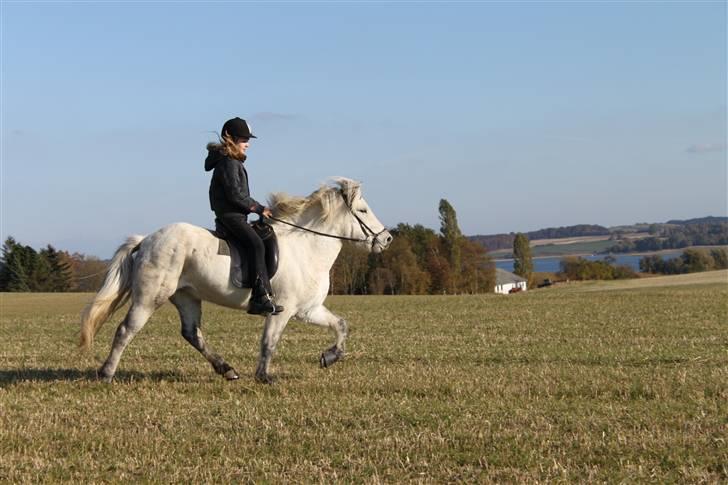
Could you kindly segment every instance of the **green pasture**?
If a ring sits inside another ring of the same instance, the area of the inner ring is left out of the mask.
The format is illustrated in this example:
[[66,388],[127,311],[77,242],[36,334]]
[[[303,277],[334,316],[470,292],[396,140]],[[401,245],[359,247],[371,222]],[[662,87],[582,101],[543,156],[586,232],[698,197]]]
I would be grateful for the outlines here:
[[328,306],[351,322],[348,359],[327,370],[318,369],[318,355],[333,342],[326,330],[296,322],[289,323],[271,369],[279,380],[272,386],[253,383],[262,320],[208,304],[204,310],[204,328],[209,343],[241,373],[243,379],[228,383],[216,375],[201,356],[179,336],[178,316],[170,305],[161,309],[132,343],[122,359],[116,381],[111,386],[94,380],[94,372],[107,354],[119,314],[101,330],[91,354],[76,350],[78,316],[89,294],[0,294],[0,482],[241,482],[294,483],[591,482],[714,483],[728,480],[728,271],[690,279],[639,280],[639,285],[578,283],[504,296],[330,297]]
[[560,245],[556,244],[551,244],[536,246],[531,249],[533,257],[554,256],[565,256],[573,254],[592,254],[601,252],[615,245],[615,241],[604,240],[602,241],[594,241]]

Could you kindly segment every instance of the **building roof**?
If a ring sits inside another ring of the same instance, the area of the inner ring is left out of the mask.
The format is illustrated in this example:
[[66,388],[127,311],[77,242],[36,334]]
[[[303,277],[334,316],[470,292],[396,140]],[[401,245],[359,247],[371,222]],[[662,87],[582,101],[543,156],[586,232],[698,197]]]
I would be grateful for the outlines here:
[[513,273],[504,270],[496,267],[496,285],[510,284],[522,282],[526,282],[527,280]]

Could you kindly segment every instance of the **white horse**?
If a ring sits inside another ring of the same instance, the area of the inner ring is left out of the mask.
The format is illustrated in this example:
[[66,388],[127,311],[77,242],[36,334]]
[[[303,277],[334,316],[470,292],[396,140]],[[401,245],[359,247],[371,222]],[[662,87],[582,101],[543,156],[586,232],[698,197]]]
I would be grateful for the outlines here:
[[[230,256],[218,255],[219,240],[204,228],[184,223],[176,223],[167,226],[148,236],[132,236],[116,251],[102,287],[82,315],[81,346],[89,349],[98,330],[114,311],[131,299],[131,305],[126,316],[117,329],[110,354],[99,371],[100,377],[108,382],[112,380],[124,350],[155,310],[169,299],[176,307],[181,317],[182,336],[209,361],[217,373],[230,380],[239,378],[237,372],[207,345],[201,332],[201,301],[206,300],[222,306],[245,310],[251,290],[237,288],[230,282]],[[336,335],[335,345],[321,355],[321,366],[328,366],[343,356],[347,329],[347,322],[323,306],[329,287],[329,272],[342,246],[342,239],[354,240],[371,251],[380,252],[388,247],[393,238],[372,211],[362,196],[359,182],[344,178],[336,178],[332,184],[323,186],[306,198],[277,194],[271,195],[270,204],[274,217],[280,222],[273,222],[279,245],[279,269],[271,281],[277,302],[286,308],[281,314],[267,316],[262,336],[260,356],[255,376],[257,381],[270,383],[269,365],[277,344],[290,318],[294,317],[307,322],[330,328]],[[280,223],[285,221],[300,227],[294,227]]]

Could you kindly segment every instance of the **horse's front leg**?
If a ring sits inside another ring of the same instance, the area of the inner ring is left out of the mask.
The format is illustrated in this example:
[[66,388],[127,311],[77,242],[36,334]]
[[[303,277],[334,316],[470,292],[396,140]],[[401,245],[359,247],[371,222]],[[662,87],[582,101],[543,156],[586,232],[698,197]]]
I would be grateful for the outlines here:
[[291,312],[285,311],[277,315],[270,315],[266,317],[265,324],[261,340],[261,350],[255,376],[256,381],[263,383],[271,384],[273,380],[269,372],[270,363],[274,352],[282,334],[291,316]]
[[322,305],[303,315],[302,319],[310,323],[330,328],[334,333],[336,337],[336,341],[334,346],[324,351],[321,355],[319,361],[322,368],[329,367],[344,357],[345,347],[345,343],[348,333],[348,326],[346,320],[336,315]]

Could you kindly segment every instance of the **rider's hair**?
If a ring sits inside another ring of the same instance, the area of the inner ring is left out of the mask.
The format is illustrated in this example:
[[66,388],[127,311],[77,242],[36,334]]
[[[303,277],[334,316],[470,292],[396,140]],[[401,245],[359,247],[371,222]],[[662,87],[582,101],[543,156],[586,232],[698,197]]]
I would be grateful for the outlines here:
[[210,142],[207,146],[207,150],[214,150],[219,152],[226,156],[239,160],[245,160],[246,156],[239,148],[237,144],[235,144],[233,138],[225,132],[218,143]]

